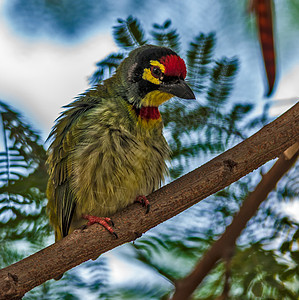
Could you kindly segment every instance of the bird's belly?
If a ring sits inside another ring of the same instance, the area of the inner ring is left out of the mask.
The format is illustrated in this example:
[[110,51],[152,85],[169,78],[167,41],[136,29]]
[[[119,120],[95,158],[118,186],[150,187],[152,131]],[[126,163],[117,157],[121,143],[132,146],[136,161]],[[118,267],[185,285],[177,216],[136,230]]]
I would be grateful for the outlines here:
[[[78,190],[78,200],[76,210],[77,219],[81,218],[82,214],[86,214],[104,217],[110,216],[132,203],[133,203],[138,195],[148,195],[160,186],[167,171],[165,160],[167,155],[158,150],[154,147],[148,147],[144,146],[133,150],[128,155],[119,155],[116,157],[112,154],[105,157],[102,161],[101,165],[97,168],[97,172],[94,172],[92,178],[90,174],[84,177],[91,182],[88,184],[89,188]],[[85,179],[81,178],[82,185]],[[87,167],[86,172],[91,169]]]
[[[109,183],[108,183],[104,192],[101,185],[95,187],[97,195],[96,200],[97,204],[93,209],[95,215],[109,216],[133,203],[138,195],[147,195],[159,188],[164,177],[160,166],[157,166],[152,162],[145,160],[137,162],[129,168],[127,168],[124,172],[119,172],[120,170],[115,170]],[[121,175],[125,173],[125,177]]]

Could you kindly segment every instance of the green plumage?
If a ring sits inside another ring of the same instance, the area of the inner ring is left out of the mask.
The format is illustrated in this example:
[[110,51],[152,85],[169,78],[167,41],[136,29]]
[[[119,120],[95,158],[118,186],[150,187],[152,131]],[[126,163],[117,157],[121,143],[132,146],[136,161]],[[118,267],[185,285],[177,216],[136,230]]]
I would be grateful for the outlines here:
[[[159,188],[167,172],[166,162],[170,156],[170,150],[162,134],[162,118],[153,120],[147,119],[143,120],[138,114],[138,109],[145,105],[143,101],[147,94],[156,90],[158,86],[142,79],[142,71],[149,63],[151,58],[155,58],[160,50],[160,56],[173,52],[166,48],[151,46],[144,46],[130,53],[128,58],[124,60],[117,70],[115,75],[103,83],[88,91],[66,107],[66,109],[58,119],[50,135],[52,142],[48,151],[48,168],[50,176],[47,190],[49,219],[55,230],[56,241],[60,239],[75,229],[86,223],[82,215],[93,215],[101,217],[107,217],[122,209],[134,201],[138,195],[146,195]],[[140,89],[148,89],[148,93],[144,93]],[[143,57],[145,52],[149,58]]]

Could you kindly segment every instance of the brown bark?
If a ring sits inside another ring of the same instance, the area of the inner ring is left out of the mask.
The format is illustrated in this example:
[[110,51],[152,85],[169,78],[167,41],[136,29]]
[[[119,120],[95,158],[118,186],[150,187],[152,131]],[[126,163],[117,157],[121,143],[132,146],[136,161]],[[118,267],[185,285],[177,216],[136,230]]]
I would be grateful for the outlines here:
[[[194,291],[215,265],[220,259],[225,259],[233,253],[235,246],[236,239],[238,238],[247,223],[256,212],[262,202],[266,199],[268,195],[275,187],[278,182],[283,176],[292,166],[295,163],[298,156],[298,143],[296,143],[286,150],[279,158],[269,171],[263,177],[255,189],[245,200],[240,210],[226,230],[223,234],[212,246],[205,254],[190,274],[176,283],[176,290],[173,296],[172,300],[190,299],[191,296]],[[289,158],[286,153],[295,148],[296,152]]]
[[122,244],[136,239],[143,233],[190,207],[201,200],[231,184],[268,161],[277,157],[299,139],[299,102],[287,112],[246,140],[200,167],[148,196],[148,200],[151,202],[151,211],[146,215],[143,208],[138,205],[132,205],[113,216],[116,232],[120,238],[114,240],[109,233],[96,224],[84,230],[78,230],[60,241],[12,265],[0,270],[0,299],[10,299],[23,296],[26,292],[48,280],[55,277],[87,260],[96,258],[101,254]]

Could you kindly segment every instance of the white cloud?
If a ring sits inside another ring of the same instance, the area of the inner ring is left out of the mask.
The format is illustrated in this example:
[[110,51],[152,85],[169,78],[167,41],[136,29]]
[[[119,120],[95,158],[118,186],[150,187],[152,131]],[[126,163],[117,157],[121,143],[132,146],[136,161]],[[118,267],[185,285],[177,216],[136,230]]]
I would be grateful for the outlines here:
[[117,49],[110,34],[98,34],[77,45],[60,45],[52,43],[48,41],[39,42],[18,38],[11,33],[2,21],[0,24],[0,40],[1,48],[0,63],[2,76],[0,78],[0,99],[11,104],[20,111],[24,112],[25,116],[31,120],[37,128],[43,131],[43,135],[47,136],[54,121],[61,110],[61,106],[71,102],[74,97],[83,92],[88,88],[87,78],[95,71],[95,63],[103,58],[108,54]]

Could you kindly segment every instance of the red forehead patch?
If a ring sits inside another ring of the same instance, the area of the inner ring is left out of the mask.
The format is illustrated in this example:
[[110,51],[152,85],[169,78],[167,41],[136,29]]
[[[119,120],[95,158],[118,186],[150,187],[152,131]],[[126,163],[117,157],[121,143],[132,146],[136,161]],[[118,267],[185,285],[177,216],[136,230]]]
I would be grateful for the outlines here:
[[164,65],[165,69],[165,75],[170,76],[177,76],[183,78],[187,77],[186,76],[187,70],[186,72],[186,67],[185,63],[183,59],[176,55],[166,55],[168,56],[163,56],[160,60],[160,62]]

